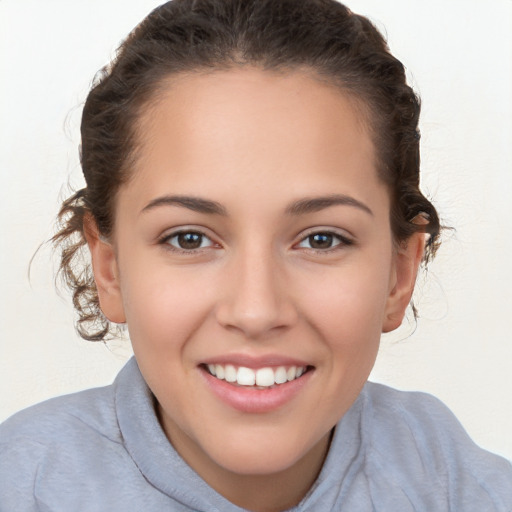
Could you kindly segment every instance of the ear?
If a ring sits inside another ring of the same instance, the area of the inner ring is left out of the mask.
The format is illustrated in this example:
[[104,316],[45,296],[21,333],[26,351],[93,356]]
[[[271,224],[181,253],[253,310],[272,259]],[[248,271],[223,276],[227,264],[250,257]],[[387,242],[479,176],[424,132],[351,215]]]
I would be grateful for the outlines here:
[[112,244],[101,238],[96,223],[91,215],[87,215],[84,219],[84,233],[91,254],[93,271],[101,309],[104,315],[111,321],[115,323],[125,323],[126,319],[125,317],[120,286],[118,267],[115,252]]
[[422,233],[415,233],[407,240],[400,244],[395,255],[394,268],[391,284],[391,289],[387,302],[385,316],[382,329],[382,332],[389,332],[397,328],[401,325],[407,307],[410,303],[416,280],[418,269],[424,254],[426,234]]

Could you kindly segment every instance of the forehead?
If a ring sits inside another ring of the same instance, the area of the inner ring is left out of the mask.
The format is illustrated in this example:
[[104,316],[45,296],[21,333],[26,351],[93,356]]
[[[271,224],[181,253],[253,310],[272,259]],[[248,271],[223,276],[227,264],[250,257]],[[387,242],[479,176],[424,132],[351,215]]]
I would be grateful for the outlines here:
[[[313,143],[318,141],[320,136],[327,144],[335,137],[338,143],[344,143],[339,136],[341,127],[347,140],[348,131],[344,129],[348,126],[352,134],[362,139],[368,136],[363,114],[362,101],[340,87],[328,82],[312,72],[297,70],[269,71],[251,67],[211,72],[194,72],[178,74],[161,82],[156,93],[141,111],[140,121],[139,142],[147,142],[144,133],[157,123],[172,127],[167,123],[171,116],[180,123],[180,133],[191,127],[197,136],[205,135],[197,128],[214,124],[217,128],[214,133],[208,130],[210,136],[217,135],[222,138],[222,128],[229,130],[238,122],[238,128],[243,128],[239,135],[247,134],[254,137],[263,128],[269,137],[281,135],[284,143],[288,137],[305,137]],[[363,149],[374,152],[371,144]],[[279,133],[279,129],[286,129],[286,133]]]
[[245,186],[247,191],[267,185],[271,188],[286,183],[290,189],[308,186],[310,194],[324,193],[330,182],[362,189],[379,184],[375,167],[374,147],[365,124],[357,100],[338,87],[322,81],[310,73],[300,71],[276,72],[252,68],[243,68],[232,70],[178,75],[161,84],[157,95],[143,110],[137,132],[138,159],[133,178],[149,196],[159,193],[158,187],[169,186],[172,192],[185,193],[195,192],[197,187],[210,190],[212,185],[230,187]]

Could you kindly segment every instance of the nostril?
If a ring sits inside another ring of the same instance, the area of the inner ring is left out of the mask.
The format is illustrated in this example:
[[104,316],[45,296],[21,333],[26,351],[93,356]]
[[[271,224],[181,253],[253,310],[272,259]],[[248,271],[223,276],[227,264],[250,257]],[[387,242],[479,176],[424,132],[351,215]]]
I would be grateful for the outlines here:
[[254,302],[251,304],[246,304],[237,302],[232,304],[224,304],[218,307],[216,311],[216,316],[217,320],[224,328],[238,330],[242,332],[247,338],[256,338],[272,331],[285,329],[289,327],[293,324],[295,315],[288,311],[281,305],[275,305],[271,307]]
[[285,272],[278,268],[279,260],[275,255],[261,249],[262,242],[256,244],[253,239],[250,247],[245,247],[234,254],[227,271],[229,275],[218,301],[216,309],[217,320],[224,328],[240,330],[247,338],[258,338],[278,329],[285,329],[296,321],[297,316],[289,295],[290,288],[285,281]]

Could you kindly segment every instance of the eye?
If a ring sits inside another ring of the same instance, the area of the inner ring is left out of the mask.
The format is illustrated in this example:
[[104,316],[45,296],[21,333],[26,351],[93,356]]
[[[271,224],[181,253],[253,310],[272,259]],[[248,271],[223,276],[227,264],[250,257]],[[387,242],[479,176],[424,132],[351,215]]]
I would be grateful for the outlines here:
[[318,232],[312,233],[299,242],[297,247],[316,250],[327,250],[332,249],[340,245],[351,245],[352,241],[347,238],[335,233],[329,232]]
[[197,231],[183,231],[166,236],[161,241],[162,244],[167,244],[177,250],[188,251],[192,251],[203,248],[212,246],[215,244],[204,234]]

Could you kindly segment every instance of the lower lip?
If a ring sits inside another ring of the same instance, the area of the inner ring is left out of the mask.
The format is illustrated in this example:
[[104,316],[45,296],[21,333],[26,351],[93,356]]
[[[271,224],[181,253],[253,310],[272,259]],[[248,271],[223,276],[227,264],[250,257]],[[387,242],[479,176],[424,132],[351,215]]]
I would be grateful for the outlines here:
[[298,394],[311,378],[313,370],[309,370],[300,377],[292,381],[287,382],[268,389],[258,389],[254,387],[233,385],[223,380],[218,379],[201,367],[199,368],[212,392],[222,401],[231,407],[239,411],[246,413],[264,413],[271,412],[280,408],[292,400]]

